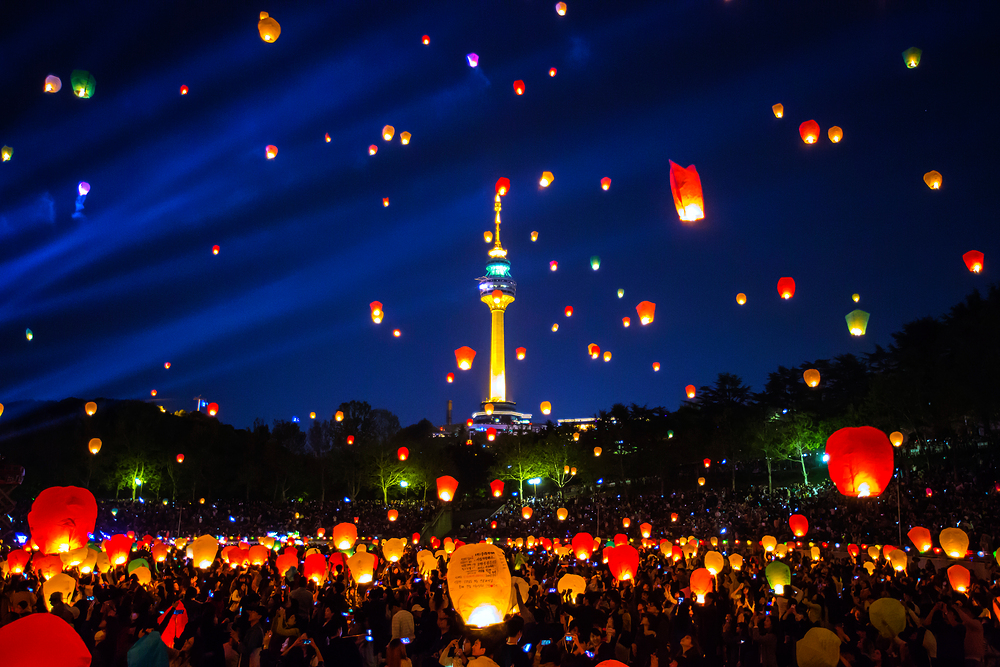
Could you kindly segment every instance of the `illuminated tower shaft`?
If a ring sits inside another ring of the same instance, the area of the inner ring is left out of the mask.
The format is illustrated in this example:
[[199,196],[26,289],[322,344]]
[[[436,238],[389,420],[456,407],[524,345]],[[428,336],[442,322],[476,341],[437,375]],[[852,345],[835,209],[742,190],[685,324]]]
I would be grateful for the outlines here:
[[515,301],[516,282],[510,278],[510,262],[506,259],[507,252],[502,246],[500,240],[500,195],[495,196],[496,227],[494,247],[489,251],[490,260],[487,266],[487,275],[479,279],[480,299],[490,308],[492,321],[491,326],[490,381],[488,403],[506,403],[504,319],[504,313],[508,305]]

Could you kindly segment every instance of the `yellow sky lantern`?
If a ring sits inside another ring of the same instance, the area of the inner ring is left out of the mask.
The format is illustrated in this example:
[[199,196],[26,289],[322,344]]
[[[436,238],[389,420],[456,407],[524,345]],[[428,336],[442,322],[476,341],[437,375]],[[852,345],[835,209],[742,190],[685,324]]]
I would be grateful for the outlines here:
[[391,141],[395,133],[395,129],[392,125],[385,125],[382,130],[382,134],[383,138],[387,141]]
[[260,19],[258,23],[258,28],[261,39],[268,43],[272,43],[277,40],[280,35],[281,29],[277,21],[269,16],[267,12],[260,12]]
[[551,403],[548,401],[543,401],[540,405],[541,412],[545,415],[549,415],[551,411]]
[[724,569],[725,563],[725,559],[722,554],[716,551],[711,551],[706,553],[704,559],[705,568],[714,576],[720,573]]
[[854,293],[852,296],[852,300],[857,303],[860,299],[860,295],[858,293]]
[[344,418],[344,414],[342,411],[338,410],[335,414],[335,421],[340,422],[342,422]]
[[606,363],[610,361],[612,357],[612,353],[609,351],[604,351],[603,355],[603,359]]
[[544,171],[540,179],[539,184],[542,187],[547,187],[554,181],[554,177],[552,172]]
[[356,582],[360,584],[370,583],[373,579],[376,562],[376,557],[371,554],[367,553],[367,546],[363,544],[358,546],[356,553],[347,559],[349,571]]
[[371,317],[374,323],[379,324],[382,320],[384,315],[383,306],[382,302],[376,301],[370,302]]
[[553,332],[557,332],[559,327],[559,325],[558,323],[554,323],[551,328],[552,333]]
[[924,181],[930,189],[937,190],[941,188],[942,182],[942,175],[935,169],[924,174],[923,179]]
[[922,54],[922,50],[916,47],[910,47],[902,53],[902,54],[906,67],[910,69],[916,68],[919,64]]
[[772,110],[776,118],[783,118],[783,106],[780,102],[776,104],[772,105]]
[[13,151],[12,147],[4,145],[0,150],[0,161],[6,162],[11,160]]
[[333,544],[339,550],[345,551],[351,549],[357,541],[357,525],[350,522],[343,522],[334,526],[332,533]]
[[501,623],[509,610],[511,597],[512,577],[503,551],[494,545],[478,543],[462,545],[453,553],[448,566],[449,595],[453,606],[467,625],[480,628]]
[[765,535],[761,540],[761,544],[765,551],[766,552],[773,552],[777,545],[777,541],[775,537],[769,535]]
[[958,528],[945,528],[939,535],[939,542],[946,555],[952,558],[964,558],[969,546],[969,539],[967,534],[962,530]]
[[411,133],[405,131],[400,134],[401,145],[408,145],[410,142],[412,136]]
[[706,482],[706,479],[703,477],[699,477],[697,481],[699,486],[704,486]]
[[803,378],[805,382],[809,387],[814,388],[818,386],[820,382],[821,377],[819,371],[815,369],[807,369],[803,374]]
[[843,136],[843,130],[838,126],[832,126],[828,131],[828,137],[832,143],[838,143],[842,140]]

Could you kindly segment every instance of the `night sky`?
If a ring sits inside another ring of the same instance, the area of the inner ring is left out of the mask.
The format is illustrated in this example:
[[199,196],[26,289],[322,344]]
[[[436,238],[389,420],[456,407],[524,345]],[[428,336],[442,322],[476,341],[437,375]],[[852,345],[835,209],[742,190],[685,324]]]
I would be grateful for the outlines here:
[[[571,1],[561,18],[550,1],[361,2],[180,3],[76,3],[73,9],[18,2],[4,8],[0,142],[15,149],[0,173],[0,401],[100,397],[154,399],[170,410],[193,409],[195,395],[221,404],[220,419],[244,428],[255,419],[329,418],[341,402],[356,399],[389,409],[406,425],[424,417],[443,424],[446,400],[454,399],[456,421],[466,418],[487,396],[490,316],[474,280],[485,274],[495,180],[510,177],[501,233],[519,290],[506,315],[508,397],[540,421],[539,402],[552,401],[552,418],[586,417],[619,401],[677,409],[687,384],[709,385],[719,372],[734,372],[759,390],[771,370],[844,353],[865,354],[913,318],[941,314],[975,288],[988,286],[998,260],[998,2]],[[704,187],[706,218],[693,224],[679,222],[670,193],[668,160],[697,166]],[[97,82],[92,99],[77,99],[69,88],[73,69],[90,70]],[[843,317],[857,306],[872,313],[866,337],[850,337]],[[263,43],[256,28],[261,9],[282,25],[277,43]],[[811,118],[823,128],[820,143],[807,147],[799,137],[798,124]],[[472,371],[458,371],[453,350],[466,344],[478,352]],[[639,327],[634,306],[643,299],[657,303],[655,323]],[[974,276],[961,261],[970,248],[985,252],[985,271]],[[900,53],[911,45],[924,49],[919,68],[907,70]],[[781,301],[775,283],[784,275],[796,280],[795,298]],[[921,179],[932,168],[943,174],[943,189],[932,192]],[[368,316],[371,300],[383,301],[386,317],[378,326]],[[591,341],[614,354],[609,363],[588,358]],[[64,82],[58,94],[41,92],[49,73]],[[75,216],[78,182],[93,188]],[[827,140],[830,125],[843,127],[842,143]],[[385,123],[397,129],[392,143],[380,139]],[[543,170],[556,176],[548,189],[537,185]],[[268,143],[280,148],[275,160],[264,159]]]

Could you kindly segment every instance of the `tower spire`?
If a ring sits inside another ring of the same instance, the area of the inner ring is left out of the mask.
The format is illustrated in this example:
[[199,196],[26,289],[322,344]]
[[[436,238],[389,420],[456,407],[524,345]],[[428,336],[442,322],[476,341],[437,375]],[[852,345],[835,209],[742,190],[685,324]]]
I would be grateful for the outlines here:
[[495,234],[495,242],[494,247],[488,252],[489,256],[494,258],[501,257],[506,257],[507,251],[502,247],[500,239],[500,227],[501,221],[500,217],[501,205],[501,196],[496,193],[494,208],[496,213],[495,220],[496,231]]

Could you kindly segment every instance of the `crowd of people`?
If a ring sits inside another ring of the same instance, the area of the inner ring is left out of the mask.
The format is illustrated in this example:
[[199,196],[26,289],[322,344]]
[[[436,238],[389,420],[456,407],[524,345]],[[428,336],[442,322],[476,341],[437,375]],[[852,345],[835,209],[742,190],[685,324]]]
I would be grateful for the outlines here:
[[[965,473],[943,468],[928,474],[911,473],[899,489],[890,486],[878,499],[847,499],[825,485],[765,490],[706,489],[658,495],[619,485],[587,498],[531,500],[532,517],[524,520],[521,501],[506,503],[490,517],[452,527],[454,538],[470,543],[489,537],[502,549],[512,575],[519,578],[503,622],[484,628],[471,627],[453,605],[449,588],[449,554],[411,540],[440,510],[439,503],[397,501],[398,521],[388,522],[385,504],[373,501],[275,504],[220,502],[184,507],[102,501],[96,532],[107,534],[128,529],[160,537],[209,534],[256,542],[258,536],[277,533],[280,543],[264,564],[231,566],[220,556],[207,567],[196,567],[182,549],[172,549],[164,562],[154,562],[146,546],[129,556],[149,561],[153,579],[145,583],[123,564],[103,572],[66,571],[76,582],[74,592],[45,594],[44,579],[29,566],[21,574],[5,569],[0,598],[0,629],[36,612],[54,614],[73,627],[97,666],[193,666],[326,665],[352,667],[586,667],[612,659],[634,667],[874,667],[986,667],[1000,663],[1000,626],[996,614],[1000,591],[993,553],[1000,497],[991,467],[985,463]],[[302,563],[280,571],[276,559],[281,543],[299,535],[299,554],[309,547],[331,556],[337,549],[317,532],[341,522],[357,523],[360,542],[381,559],[371,582],[359,582],[339,558],[330,558],[327,576],[305,579]],[[633,575],[618,581],[598,549],[589,560],[509,541],[527,535],[568,540],[583,531],[606,541],[625,534],[639,550],[640,562]],[[970,538],[969,554],[954,560],[933,552],[920,554],[904,535],[911,526],[962,528]],[[793,512],[809,517],[809,532],[783,558],[791,570],[791,583],[783,588],[770,585],[764,569],[774,557],[760,546],[763,535],[792,540],[788,519]],[[692,586],[692,575],[713,551],[744,556],[740,569],[728,564],[703,597]],[[700,545],[680,558],[655,544],[641,548],[639,525],[649,522],[657,539],[697,536]],[[846,544],[894,544],[909,552],[906,570],[898,570],[885,558],[847,552]],[[823,628],[837,639],[832,654],[809,650],[813,628]],[[387,562],[382,551],[386,537],[406,537],[409,544],[398,562]],[[899,602],[900,621],[887,622],[870,607],[883,597]],[[968,567],[971,582],[957,589],[946,569],[958,562]],[[584,577],[586,591],[561,593],[560,583],[568,573]],[[435,568],[418,562],[418,550],[435,552]],[[17,544],[4,544],[0,560]],[[557,510],[564,507],[569,517],[559,521]],[[812,545],[822,545],[818,561]]]

